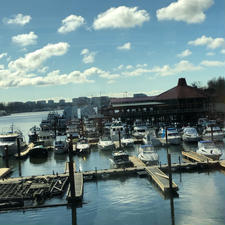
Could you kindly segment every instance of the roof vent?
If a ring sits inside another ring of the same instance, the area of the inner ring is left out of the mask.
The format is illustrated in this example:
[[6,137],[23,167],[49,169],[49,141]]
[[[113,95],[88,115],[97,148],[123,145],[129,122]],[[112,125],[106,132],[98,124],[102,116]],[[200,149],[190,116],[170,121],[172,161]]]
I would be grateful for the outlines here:
[[187,86],[187,84],[185,78],[179,78],[178,82],[178,86]]

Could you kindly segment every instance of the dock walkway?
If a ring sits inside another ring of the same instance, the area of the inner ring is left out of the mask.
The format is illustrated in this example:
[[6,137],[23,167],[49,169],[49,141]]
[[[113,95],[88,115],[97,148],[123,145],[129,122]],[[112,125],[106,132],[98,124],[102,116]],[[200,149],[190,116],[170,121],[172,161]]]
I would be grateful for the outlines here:
[[195,161],[198,162],[205,162],[212,161],[214,160],[210,158],[205,156],[192,151],[188,152],[182,151],[182,155],[183,157],[188,159],[189,160]]
[[4,178],[5,177],[12,171],[11,168],[0,168],[0,179]]
[[[20,156],[20,158],[24,158],[29,155],[30,150],[34,147],[34,143],[30,143],[24,151],[21,151]],[[19,158],[19,156],[17,152],[14,156],[17,158]]]
[[[156,166],[152,166],[150,167],[146,167],[145,170],[148,174],[154,181],[164,193],[166,193],[170,191],[169,181],[169,177],[164,173]],[[172,183],[172,187],[173,191],[177,191],[178,190],[178,186],[173,182]]]

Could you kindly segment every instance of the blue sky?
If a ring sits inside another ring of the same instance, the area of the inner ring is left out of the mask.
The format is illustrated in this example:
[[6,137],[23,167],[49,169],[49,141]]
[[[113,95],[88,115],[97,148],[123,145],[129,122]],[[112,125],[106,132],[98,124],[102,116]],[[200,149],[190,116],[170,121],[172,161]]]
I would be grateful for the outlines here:
[[188,84],[199,80],[202,85],[206,85],[207,81],[220,76],[224,77],[225,59],[225,1],[221,0],[156,0],[152,1],[146,0],[75,0],[68,0],[64,1],[58,0],[39,1],[23,0],[17,1],[9,0],[1,2],[0,15],[0,102],[23,101],[46,99],[70,99],[81,96],[98,96],[102,95],[117,96],[130,96],[134,93],[145,93],[149,95],[156,95],[175,86],[179,77],[185,77]]

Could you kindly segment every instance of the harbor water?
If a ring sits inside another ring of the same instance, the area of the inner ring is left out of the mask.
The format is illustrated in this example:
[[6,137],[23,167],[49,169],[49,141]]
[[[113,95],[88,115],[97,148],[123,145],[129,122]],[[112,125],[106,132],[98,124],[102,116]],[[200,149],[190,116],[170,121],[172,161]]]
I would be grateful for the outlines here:
[[[82,207],[74,208],[67,208],[66,206],[49,208],[36,209],[32,209],[24,211],[16,211],[0,212],[0,225],[20,225],[24,224],[37,225],[49,224],[56,225],[82,224],[89,225],[113,225],[118,224],[141,225],[166,225],[170,224],[185,225],[193,224],[206,225],[210,224],[217,225],[225,225],[225,171],[213,170],[209,171],[199,172],[195,171],[183,173],[173,173],[173,180],[179,186],[178,197],[172,199],[166,198],[152,182],[147,178],[142,178],[137,175],[129,176],[122,176],[114,178],[85,182],[84,185],[84,197]],[[48,157],[44,159],[37,159],[27,158],[19,161],[10,157],[9,164],[13,170],[12,177],[37,175],[57,173],[63,173],[65,169],[65,162],[68,161],[68,155],[55,155],[53,151],[50,151]],[[32,126],[40,124],[41,120],[47,117],[48,112],[33,112],[29,113],[15,114],[4,117],[0,117],[0,131],[9,129],[12,124],[21,130],[28,141],[28,131]],[[76,169],[82,171],[113,168],[114,166],[110,159],[112,152],[109,151],[105,152],[92,147],[91,153],[83,157],[74,155],[74,160],[76,165]],[[183,144],[179,146],[170,146],[169,151],[172,157],[172,163],[179,162],[179,158],[182,150],[196,150],[197,144]],[[167,163],[166,151],[165,147],[160,147],[155,149],[157,150],[161,164]],[[66,201],[64,196],[45,201],[46,204],[63,203]],[[129,155],[137,155],[138,144],[134,148],[128,149]],[[219,146],[223,152],[222,159],[225,159],[224,142],[219,144]],[[0,158],[0,167],[5,167],[5,163],[4,159]]]

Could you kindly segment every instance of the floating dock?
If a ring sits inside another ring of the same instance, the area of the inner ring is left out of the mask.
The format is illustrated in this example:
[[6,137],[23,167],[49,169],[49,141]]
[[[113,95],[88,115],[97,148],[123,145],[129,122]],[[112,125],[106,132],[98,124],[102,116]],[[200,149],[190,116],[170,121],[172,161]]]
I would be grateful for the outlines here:
[[[74,173],[74,177],[75,189],[75,200],[80,201],[82,200],[83,196],[83,173]],[[70,185],[68,186],[67,195],[67,199],[70,203],[72,201],[71,196]]]
[[12,170],[10,169],[12,168],[0,168],[0,179],[1,179],[5,178],[8,174],[10,174]]
[[[20,158],[24,158],[29,155],[30,150],[34,147],[34,143],[30,143],[24,151],[20,152]],[[14,156],[17,158],[19,158],[19,156],[17,152]]]
[[200,162],[207,162],[212,161],[214,160],[210,158],[205,156],[192,151],[188,152],[182,151],[182,155],[185,159],[186,158],[191,161]]
[[225,169],[225,160],[222,160],[219,162],[221,167],[224,169]]
[[[152,166],[150,167],[146,167],[145,170],[148,174],[154,181],[164,193],[168,193],[170,190],[169,181],[169,177],[164,173],[156,166]],[[178,190],[178,186],[173,182],[172,183],[172,191],[174,191],[174,192]]]

